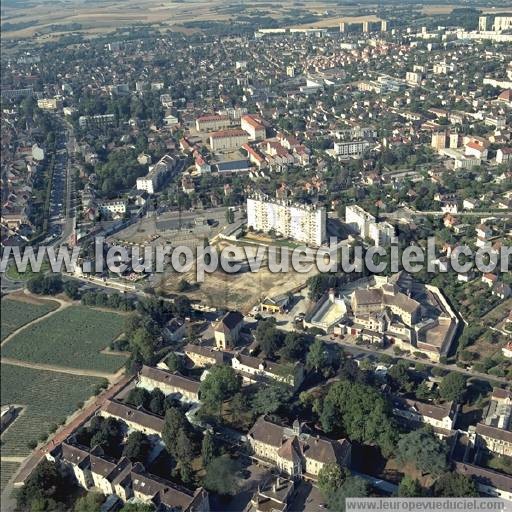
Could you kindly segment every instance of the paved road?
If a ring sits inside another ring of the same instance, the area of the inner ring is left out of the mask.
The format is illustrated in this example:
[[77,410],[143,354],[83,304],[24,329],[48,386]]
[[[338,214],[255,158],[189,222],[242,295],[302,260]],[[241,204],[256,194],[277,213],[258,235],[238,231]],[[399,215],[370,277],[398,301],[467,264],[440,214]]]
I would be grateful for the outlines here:
[[384,350],[376,348],[364,347],[349,343],[345,343],[338,338],[333,340],[328,336],[323,336],[322,339],[327,343],[339,345],[343,347],[348,352],[355,356],[362,354],[372,354],[378,357],[383,354],[387,354],[395,359],[402,359],[427,366],[441,368],[449,371],[453,371],[461,373],[469,377],[477,378],[483,380],[494,383],[510,384],[510,381],[505,378],[492,376],[470,370],[462,369],[455,365],[438,363],[433,362],[426,359],[420,359],[404,355],[396,356],[390,349]]
[[[442,217],[446,215],[446,212],[436,211],[420,211],[414,210],[408,207],[405,207],[393,212],[386,213],[382,212],[378,215],[383,218],[396,219],[421,216],[427,216]],[[485,211],[461,211],[457,213],[451,213],[451,215],[455,216],[480,217],[489,217],[491,216],[503,218],[512,218],[512,213],[504,209],[503,210]]]

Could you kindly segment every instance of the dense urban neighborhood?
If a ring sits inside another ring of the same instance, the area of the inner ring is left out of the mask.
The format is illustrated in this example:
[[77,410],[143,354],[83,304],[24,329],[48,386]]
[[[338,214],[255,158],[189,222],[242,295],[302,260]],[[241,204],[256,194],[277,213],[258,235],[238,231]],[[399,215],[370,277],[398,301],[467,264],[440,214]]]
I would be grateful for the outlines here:
[[[493,497],[512,502],[512,149],[512,11],[509,4],[491,1],[442,6],[391,2],[233,2],[127,2],[125,19],[109,1],[95,11],[75,0],[67,0],[46,20],[49,3],[19,0],[2,5],[1,100],[1,511],[148,512],[344,512],[346,497]],[[148,263],[154,253],[163,255],[155,266]],[[106,7],[113,9],[112,20],[103,19]]]

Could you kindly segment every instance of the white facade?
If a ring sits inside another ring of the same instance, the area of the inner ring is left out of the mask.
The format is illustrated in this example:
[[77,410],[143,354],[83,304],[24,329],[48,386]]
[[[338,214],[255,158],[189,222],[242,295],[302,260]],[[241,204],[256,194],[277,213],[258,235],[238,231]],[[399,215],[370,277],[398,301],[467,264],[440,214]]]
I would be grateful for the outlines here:
[[369,238],[374,241],[375,246],[380,247],[389,245],[396,241],[395,229],[393,225],[387,222],[382,222],[378,223],[371,223],[369,227]]
[[370,238],[370,226],[376,223],[375,217],[364,210],[364,209],[357,205],[351,205],[346,207],[345,214],[345,223],[357,230],[360,236],[364,238]]
[[137,190],[143,190],[153,195],[158,189],[165,175],[173,169],[175,165],[175,160],[169,155],[164,155],[154,166],[150,166],[148,174],[146,176],[137,178],[136,185]]
[[357,158],[361,157],[366,150],[370,147],[370,143],[366,140],[357,141],[337,142],[334,143],[334,151],[335,155],[342,157],[357,157]]
[[261,196],[255,196],[247,199],[247,208],[248,226],[260,231],[268,232],[272,230],[284,237],[317,246],[321,245],[326,237],[326,216],[325,209],[310,205],[294,204]]

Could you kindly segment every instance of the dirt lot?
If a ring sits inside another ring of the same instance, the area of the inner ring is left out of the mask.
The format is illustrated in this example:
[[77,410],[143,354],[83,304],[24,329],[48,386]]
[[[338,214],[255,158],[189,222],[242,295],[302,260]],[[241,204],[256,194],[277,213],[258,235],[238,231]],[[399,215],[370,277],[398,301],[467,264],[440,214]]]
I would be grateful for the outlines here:
[[[243,272],[235,274],[228,274],[220,270],[205,275],[204,282],[199,283],[196,290],[188,291],[187,295],[192,299],[201,300],[204,304],[214,307],[221,305],[226,308],[237,309],[245,313],[249,312],[253,306],[266,296],[275,296],[294,290],[304,285],[307,279],[318,272],[315,268],[306,273],[299,273],[292,270],[290,265],[290,271],[285,273],[271,273],[266,264],[263,262],[258,272]],[[160,284],[162,291],[176,293],[180,282],[183,278],[189,283],[196,283],[196,267],[184,274],[171,274]],[[219,249],[225,244],[218,244]]]

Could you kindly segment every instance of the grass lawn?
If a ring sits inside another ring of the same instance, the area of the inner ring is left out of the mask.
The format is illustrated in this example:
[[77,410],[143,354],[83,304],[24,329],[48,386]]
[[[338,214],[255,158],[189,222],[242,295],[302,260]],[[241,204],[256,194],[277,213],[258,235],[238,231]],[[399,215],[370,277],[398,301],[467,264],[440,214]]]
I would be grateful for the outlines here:
[[10,279],[16,281],[27,281],[34,277],[38,274],[45,273],[50,269],[48,261],[44,260],[39,271],[40,272],[33,272],[30,263],[28,264],[25,272],[19,272],[14,263],[11,263],[7,268],[6,272],[6,276]]
[[122,315],[112,312],[99,311],[85,306],[71,306],[28,328],[13,337],[2,349],[2,356],[35,363],[52,364],[65,367],[92,370],[110,373],[115,373],[124,363],[127,357],[101,353],[110,343],[122,333],[124,319]]
[[43,301],[39,304],[25,302],[9,298],[5,298],[0,301],[1,317],[1,328],[0,339],[3,340],[13,332],[22,326],[44,315],[53,310],[57,309],[59,305],[56,301]]
[[17,462],[12,462],[2,461],[0,464],[0,492],[2,492],[11,478],[17,470],[20,464]]
[[496,471],[512,475],[512,458],[503,455],[499,455],[491,453],[486,453],[482,458],[481,463],[487,467]]
[[105,381],[101,378],[76,376],[54,372],[30,369],[6,364],[1,364],[1,405],[15,404],[25,406],[24,410],[2,435],[2,443],[1,452],[3,456],[27,456],[31,451],[27,444],[31,441],[38,441],[42,436],[46,437],[52,425],[62,422],[77,409],[79,405],[93,395],[98,385]]

